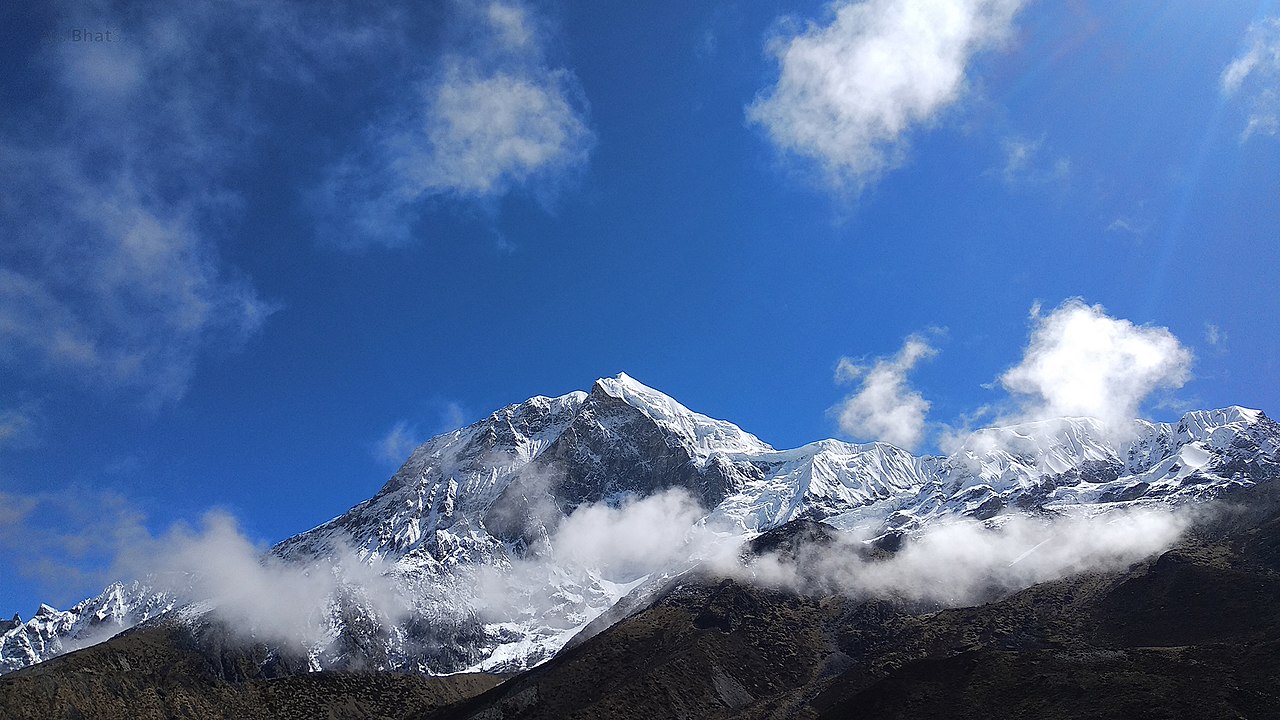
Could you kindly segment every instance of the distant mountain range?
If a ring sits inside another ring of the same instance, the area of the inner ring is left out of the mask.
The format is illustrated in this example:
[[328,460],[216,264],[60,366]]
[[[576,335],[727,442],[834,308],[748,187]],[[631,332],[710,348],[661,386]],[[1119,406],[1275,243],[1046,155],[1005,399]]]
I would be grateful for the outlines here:
[[[1091,515],[1119,509],[1184,505],[1244,491],[1280,473],[1280,426],[1260,411],[1236,407],[1186,413],[1177,424],[1136,421],[1119,429],[1088,418],[1065,418],[978,431],[951,455],[918,457],[892,445],[824,440],[791,450],[777,450],[729,422],[703,416],[625,375],[597,380],[588,392],[530,399],[422,444],[377,494],[333,520],[281,542],[269,552],[287,565],[312,566],[343,553],[375,568],[402,590],[408,607],[390,616],[355,583],[340,584],[329,602],[325,631],[302,646],[269,649],[289,670],[404,671],[432,675],[463,672],[517,672],[544,663],[572,641],[577,646],[615,621],[673,603],[685,609],[714,600],[716,584],[708,580],[682,595],[679,578],[705,571],[697,549],[661,567],[601,567],[563,562],[557,532],[582,508],[626,508],[630,502],[677,490],[700,507],[689,527],[735,547],[783,527],[790,533],[807,522],[878,552],[891,552],[929,529],[965,519],[995,527],[1009,518]],[[133,626],[207,628],[220,622],[208,600],[144,577],[117,584],[64,612],[44,605],[34,617],[0,623],[0,670],[7,673],[103,640]],[[754,689],[726,680],[717,686],[730,705],[759,695]],[[495,605],[480,587],[503,582],[511,601]],[[753,603],[764,590],[735,587]]]

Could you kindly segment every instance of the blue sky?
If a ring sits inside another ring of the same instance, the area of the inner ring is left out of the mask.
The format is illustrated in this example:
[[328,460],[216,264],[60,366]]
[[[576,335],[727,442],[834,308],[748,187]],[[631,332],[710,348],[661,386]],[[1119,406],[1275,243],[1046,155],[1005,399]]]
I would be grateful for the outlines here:
[[10,3],[0,14],[0,185],[0,611],[30,614],[40,600],[66,604],[100,588],[118,544],[224,507],[254,540],[269,544],[328,519],[375,492],[415,442],[536,394],[558,395],[624,371],[698,411],[731,420],[779,448],[833,436],[938,450],[964,428],[1060,412],[1135,413],[1165,421],[1189,408],[1242,404],[1278,413],[1280,269],[1280,8],[1274,3],[961,0],[759,3],[536,3],[505,0],[473,3],[74,3]]

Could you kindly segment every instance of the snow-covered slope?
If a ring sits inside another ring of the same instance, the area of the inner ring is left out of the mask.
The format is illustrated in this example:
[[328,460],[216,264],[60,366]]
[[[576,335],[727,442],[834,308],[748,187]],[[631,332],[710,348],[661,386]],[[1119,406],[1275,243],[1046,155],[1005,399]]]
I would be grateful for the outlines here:
[[134,581],[127,585],[119,583],[112,584],[96,597],[84,600],[65,612],[42,604],[33,618],[24,622],[15,616],[13,624],[0,638],[0,673],[8,672],[63,653],[100,642],[138,623],[172,610],[177,599],[164,593],[158,593]]
[[441,435],[420,446],[378,493],[341,516],[279,544],[272,552],[286,558],[323,556],[331,552],[335,542],[351,545],[369,557],[413,559],[432,569],[444,569],[462,563],[486,562],[501,552],[501,543],[486,532],[481,519],[517,476],[565,431],[588,398],[586,393],[576,392],[557,398],[538,397],[500,410],[476,424]]
[[[732,424],[690,411],[671,398],[621,374],[558,398],[536,397],[422,444],[377,494],[339,517],[281,543],[271,551],[288,562],[306,563],[347,552],[384,568],[409,592],[412,608],[392,622],[378,616],[349,595],[335,599],[329,646],[310,649],[317,668],[348,662],[351,647],[365,648],[364,664],[432,672],[522,668],[547,658],[584,626],[646,578],[605,576],[593,568],[562,564],[548,548],[559,524],[579,507],[653,495],[668,488],[683,488],[705,508],[700,526],[732,538],[745,538],[803,516],[869,535],[915,531],[943,517],[966,516],[986,519],[1005,512],[1057,512],[1085,505],[1102,508],[1125,504],[1200,500],[1280,473],[1280,427],[1259,411],[1236,407],[1188,413],[1176,424],[1136,421],[1129,427],[1110,430],[1091,418],[1069,418],[977,431],[949,457],[917,457],[885,443],[851,444],[829,439],[791,450],[776,450]],[[64,613],[50,610],[0,636],[0,670],[13,669],[64,651],[172,607],[176,599],[152,595],[136,584],[127,591],[119,586]],[[504,603],[486,602],[481,588],[502,582]]]
[[1093,418],[1065,418],[977,431],[947,458],[925,458],[930,467],[927,479],[916,492],[894,496],[886,501],[833,514],[826,520],[842,528],[858,527],[875,532],[917,530],[940,517],[961,515],[985,519],[1006,512],[1056,512],[1083,505],[1104,506],[1204,500],[1280,473],[1280,426],[1257,410],[1233,407],[1187,413],[1177,424],[1134,421],[1129,427],[1109,429]]

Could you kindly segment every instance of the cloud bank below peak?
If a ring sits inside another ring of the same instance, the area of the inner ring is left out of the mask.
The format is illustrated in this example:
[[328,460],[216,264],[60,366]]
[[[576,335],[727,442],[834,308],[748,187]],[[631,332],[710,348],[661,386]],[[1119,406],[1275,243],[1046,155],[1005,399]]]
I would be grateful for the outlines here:
[[920,3],[901,0],[866,0],[862,2],[834,2],[829,24],[808,23],[803,29],[783,31],[768,44],[768,51],[777,59],[780,74],[775,84],[761,93],[747,109],[748,120],[762,127],[779,149],[816,163],[825,181],[836,190],[857,194],[905,160],[911,130],[929,125],[963,96],[967,85],[966,75],[974,55],[999,45],[1010,33],[1023,0],[928,0]]

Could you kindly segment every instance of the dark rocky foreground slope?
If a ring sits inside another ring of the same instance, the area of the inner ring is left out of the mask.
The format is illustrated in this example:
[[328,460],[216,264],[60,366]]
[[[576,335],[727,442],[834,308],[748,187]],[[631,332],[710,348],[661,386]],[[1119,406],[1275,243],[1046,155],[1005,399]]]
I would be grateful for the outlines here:
[[125,632],[106,642],[0,677],[0,718],[6,720],[138,720],[151,718],[241,720],[350,720],[370,718],[400,718],[409,713],[429,711],[472,696],[493,687],[501,677],[479,674],[438,677],[401,673],[306,672],[308,665],[305,654],[284,654],[263,644],[242,641],[229,627],[216,623],[190,624],[163,619]]
[[[585,641],[572,644],[550,662],[500,683],[492,676],[427,677],[402,674],[292,674],[306,664],[255,645],[235,644],[223,628],[207,624],[194,633],[181,623],[148,624],[105,643],[0,678],[0,718],[412,718],[423,720],[573,718],[1182,718],[1280,718],[1280,487],[1271,481],[1232,496],[1172,550],[1120,572],[1076,576],[1035,586],[982,606],[941,610],[888,599],[859,600],[836,596],[804,596],[694,573],[672,581],[643,609]],[[797,523],[791,538],[777,532],[769,544],[822,542],[825,534],[814,523]]]

